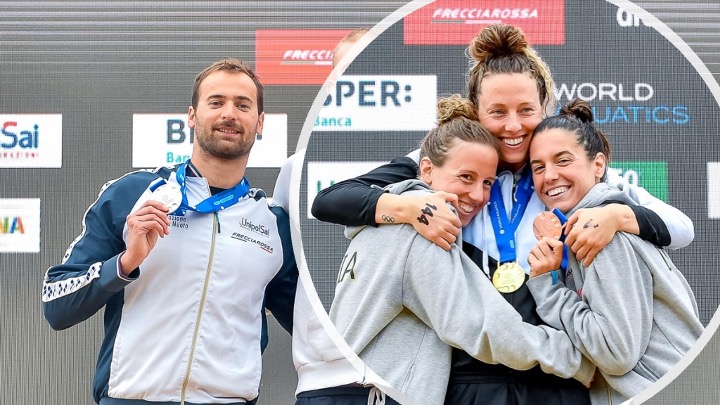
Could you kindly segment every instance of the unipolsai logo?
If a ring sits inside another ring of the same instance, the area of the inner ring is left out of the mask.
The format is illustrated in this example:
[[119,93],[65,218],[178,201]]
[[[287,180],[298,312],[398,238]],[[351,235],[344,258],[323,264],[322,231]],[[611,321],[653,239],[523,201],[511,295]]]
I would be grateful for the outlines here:
[[262,224],[258,225],[255,224],[246,218],[242,218],[242,219],[239,223],[240,227],[241,227],[252,232],[269,238],[270,234],[269,228]]
[[0,115],[0,167],[62,167],[62,115],[36,115],[18,114],[16,115]]

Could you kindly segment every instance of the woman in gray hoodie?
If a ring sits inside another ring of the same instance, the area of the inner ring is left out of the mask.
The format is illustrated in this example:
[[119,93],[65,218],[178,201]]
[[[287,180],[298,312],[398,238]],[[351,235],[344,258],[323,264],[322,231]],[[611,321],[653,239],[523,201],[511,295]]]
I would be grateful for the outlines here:
[[[547,324],[566,331],[576,347],[598,367],[590,392],[592,404],[618,404],[634,396],[661,377],[686,354],[705,329],[698,318],[697,306],[693,293],[683,275],[674,265],[664,250],[629,233],[618,232],[606,247],[601,250],[589,267],[577,261],[571,251],[563,262],[563,251],[569,251],[560,240],[540,233],[538,244],[532,249],[528,259],[531,270],[528,286],[537,303],[537,312]],[[530,163],[536,192],[545,205],[569,216],[580,208],[596,207],[613,202],[635,204],[620,191],[609,187],[603,182],[609,162],[610,148],[604,135],[593,123],[593,113],[588,103],[576,99],[561,109],[560,114],[543,120],[536,130],[530,146]],[[577,225],[587,228],[598,227],[591,221]]]
[[[351,241],[339,271],[335,296],[329,316],[347,343],[371,369],[407,398],[395,398],[404,404],[441,404],[444,400],[450,373],[453,346],[486,363],[502,364],[517,370],[527,370],[539,365],[544,372],[587,384],[595,368],[581,356],[564,333],[546,326],[535,326],[524,322],[520,314],[503,298],[483,271],[462,251],[461,238],[446,251],[418,234],[411,225],[382,225],[375,227],[348,227],[345,234]],[[407,180],[387,187],[387,192],[406,195],[421,195],[439,191],[452,192],[458,196],[457,213],[464,226],[480,212],[488,200],[498,160],[498,146],[494,137],[477,122],[472,105],[460,96],[440,100],[439,106],[439,126],[429,132],[421,144],[420,180]],[[421,222],[433,216],[439,207],[429,204],[416,214]],[[360,391],[360,402],[364,404],[363,386],[341,388]]]

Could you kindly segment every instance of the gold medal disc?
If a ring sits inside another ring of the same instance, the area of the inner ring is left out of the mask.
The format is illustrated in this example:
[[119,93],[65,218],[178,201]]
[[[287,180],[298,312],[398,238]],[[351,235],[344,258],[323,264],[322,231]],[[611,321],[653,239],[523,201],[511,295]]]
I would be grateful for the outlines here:
[[492,276],[492,283],[499,292],[506,293],[511,293],[517,290],[521,287],[525,280],[526,275],[522,267],[516,262],[508,262],[499,266]]

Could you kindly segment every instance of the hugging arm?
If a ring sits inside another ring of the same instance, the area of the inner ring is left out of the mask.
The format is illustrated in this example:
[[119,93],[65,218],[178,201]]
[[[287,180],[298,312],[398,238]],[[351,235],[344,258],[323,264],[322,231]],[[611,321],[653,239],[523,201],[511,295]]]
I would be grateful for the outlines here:
[[565,333],[546,326],[536,326],[523,322],[519,313],[501,296],[484,273],[454,244],[448,253],[423,238],[416,236],[409,253],[403,281],[403,304],[434,330],[445,343],[462,350],[481,361],[492,364],[500,363],[518,370],[527,370],[539,364],[544,372],[566,378],[574,378],[586,385],[590,382],[595,368],[573,345]]
[[607,183],[621,192],[620,199],[600,207],[580,209],[568,218],[568,225],[565,232],[567,236],[566,243],[581,262],[586,266],[590,265],[598,252],[606,246],[618,231],[627,232],[638,236],[659,247],[680,248],[689,244],[694,239],[694,229],[692,221],[679,210],[654,197],[644,189],[630,184],[614,172],[608,172]]
[[[408,223],[412,225],[419,234],[446,250],[450,250],[450,244],[455,241],[460,232],[461,222],[457,216],[445,202],[456,204],[458,198],[454,194],[438,192],[421,196],[410,196],[385,193],[382,187],[405,180],[417,178],[419,169],[415,161],[408,157],[401,157],[364,175],[338,183],[319,192],[313,203],[312,214],[320,220],[349,226]],[[422,216],[425,211],[431,211],[432,215]]]
[[320,191],[314,200],[311,211],[313,216],[322,221],[349,226],[371,225],[377,226],[375,219],[376,210],[379,198],[385,193],[382,188],[391,184],[410,179],[417,178],[418,168],[417,164],[409,157],[401,157],[360,176],[340,182]]
[[638,205],[633,208],[640,231],[638,235],[644,239],[658,246],[676,249],[684,247],[691,243],[694,238],[694,226],[691,219],[681,211],[657,198],[641,187],[630,184],[623,178],[613,173],[608,173],[608,183],[622,191],[628,197]]
[[644,352],[653,322],[653,281],[649,271],[633,251],[625,234],[619,233],[584,272],[585,278],[581,290],[582,297],[576,292],[568,288],[561,282],[554,283],[550,274],[544,274],[530,279],[527,284],[537,303],[537,312],[548,325],[565,330],[575,346],[604,372],[610,375],[622,375],[633,369]]

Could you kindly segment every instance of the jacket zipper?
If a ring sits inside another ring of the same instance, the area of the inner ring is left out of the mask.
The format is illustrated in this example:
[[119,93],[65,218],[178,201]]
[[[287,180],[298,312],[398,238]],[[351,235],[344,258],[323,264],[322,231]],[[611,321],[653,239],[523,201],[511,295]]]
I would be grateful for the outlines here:
[[186,371],[181,390],[181,399],[180,404],[185,405],[187,387],[189,383],[190,375],[196,347],[202,315],[206,298],[210,276],[212,272],[212,266],[214,255],[214,250],[216,239],[216,233],[219,233],[219,224],[217,220],[217,216],[213,216],[213,228],[209,263],[206,272],[203,290],[199,307],[198,309],[189,358]]

